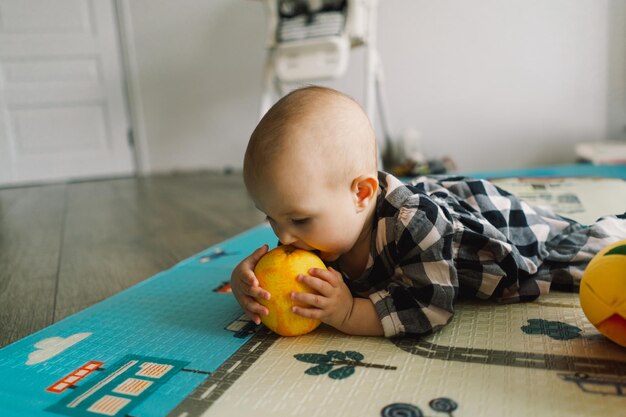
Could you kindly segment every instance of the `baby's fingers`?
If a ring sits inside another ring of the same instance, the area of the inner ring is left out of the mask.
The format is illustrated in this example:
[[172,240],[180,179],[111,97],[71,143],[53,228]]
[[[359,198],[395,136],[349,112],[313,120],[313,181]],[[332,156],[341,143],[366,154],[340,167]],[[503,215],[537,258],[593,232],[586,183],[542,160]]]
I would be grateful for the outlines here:
[[305,284],[309,286],[313,290],[323,295],[328,296],[332,292],[333,286],[329,283],[323,279],[317,278],[317,277],[300,274],[296,278],[297,282]]
[[289,295],[291,299],[310,306],[322,309],[326,308],[328,304],[328,299],[318,294],[307,293],[303,292],[293,292]]
[[324,311],[320,309],[303,307],[297,306],[292,307],[292,312],[300,316],[307,318],[319,320],[323,320]]
[[269,300],[271,296],[269,292],[258,286],[251,286],[249,287],[245,287],[244,289],[244,293],[249,296],[255,298],[267,300]]
[[258,315],[248,312],[246,312],[246,316],[251,320],[257,325],[259,325],[261,321],[261,319]]
[[258,281],[253,271],[251,270],[246,272],[245,272],[241,278],[241,282],[245,285],[249,287],[253,287],[259,285]]
[[264,244],[263,246],[255,250],[251,255],[246,258],[246,262],[247,262],[250,269],[254,269],[254,268],[260,259],[267,253],[269,248],[267,244]]
[[338,287],[343,281],[342,275],[331,267],[327,269],[317,268],[312,268],[308,271],[311,276],[321,279],[329,284],[333,287]]
[[259,303],[254,299],[250,297],[245,297],[242,303],[242,306],[247,315],[253,320],[254,320],[257,325],[260,321],[260,316],[265,316],[269,314],[269,310],[264,306]]

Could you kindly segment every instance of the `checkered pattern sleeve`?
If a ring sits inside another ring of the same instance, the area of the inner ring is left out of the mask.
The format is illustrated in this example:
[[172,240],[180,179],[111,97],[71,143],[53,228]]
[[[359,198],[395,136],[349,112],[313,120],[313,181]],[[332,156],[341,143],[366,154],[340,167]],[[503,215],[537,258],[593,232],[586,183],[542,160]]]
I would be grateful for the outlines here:
[[356,295],[367,296],[373,302],[387,337],[429,333],[445,325],[453,315],[453,304],[457,297],[491,299],[503,303],[531,301],[548,292],[552,286],[562,289],[576,289],[589,260],[604,247],[620,239],[626,239],[626,215],[604,216],[592,224],[583,225],[542,208],[534,207],[485,180],[459,177],[434,178],[420,177],[408,185],[386,173],[379,173],[381,192],[377,201],[370,262],[363,276],[349,282],[350,288]]
[[369,295],[381,320],[386,337],[410,334],[424,334],[429,333],[446,324],[453,316],[453,306],[458,290],[458,284],[456,272],[452,259],[453,231],[451,220],[445,210],[423,194],[414,194],[405,187],[400,187],[393,193],[389,193],[383,204],[382,216],[378,218],[376,249],[382,262],[375,263],[384,269],[387,265],[387,271],[373,271],[372,276],[388,277],[392,278],[379,283],[385,287]]

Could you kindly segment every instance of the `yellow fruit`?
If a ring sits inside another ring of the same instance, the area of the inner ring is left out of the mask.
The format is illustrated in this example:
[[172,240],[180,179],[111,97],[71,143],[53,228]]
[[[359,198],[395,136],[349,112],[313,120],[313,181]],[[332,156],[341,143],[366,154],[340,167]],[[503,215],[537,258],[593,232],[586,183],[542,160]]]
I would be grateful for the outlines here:
[[589,320],[600,332],[615,342],[626,347],[626,240],[611,244],[594,256],[584,272],[580,288],[580,300],[582,309]]
[[260,259],[254,270],[260,286],[271,294],[270,300],[257,299],[260,303],[268,308],[270,314],[261,317],[263,324],[276,333],[283,336],[296,336],[310,332],[320,325],[320,321],[299,316],[292,312],[293,305],[302,306],[304,305],[291,300],[291,292],[303,292],[316,293],[311,288],[296,281],[296,277],[301,274],[307,275],[310,268],[326,268],[322,260],[314,253],[296,248],[292,246],[284,245],[271,250]]

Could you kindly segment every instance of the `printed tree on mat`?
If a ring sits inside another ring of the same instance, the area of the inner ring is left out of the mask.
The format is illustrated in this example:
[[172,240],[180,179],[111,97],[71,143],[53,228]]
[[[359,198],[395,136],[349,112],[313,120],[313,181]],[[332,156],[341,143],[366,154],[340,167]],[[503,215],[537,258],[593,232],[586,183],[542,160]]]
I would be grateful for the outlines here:
[[359,352],[353,351],[346,351],[344,352],[332,350],[324,354],[309,353],[297,354],[293,356],[301,362],[310,363],[315,365],[306,370],[304,374],[313,375],[322,375],[328,373],[328,376],[333,379],[343,379],[352,375],[355,371],[355,367],[365,367],[392,370],[398,369],[394,366],[388,366],[384,365],[367,363],[363,362],[364,355]]

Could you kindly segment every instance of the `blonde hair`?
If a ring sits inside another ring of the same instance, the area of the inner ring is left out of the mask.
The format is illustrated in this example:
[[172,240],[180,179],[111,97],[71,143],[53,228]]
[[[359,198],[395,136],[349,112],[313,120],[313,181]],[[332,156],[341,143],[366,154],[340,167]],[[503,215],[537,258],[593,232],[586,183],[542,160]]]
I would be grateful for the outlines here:
[[361,106],[352,98],[334,89],[317,86],[308,86],[294,90],[279,100],[263,117],[251,135],[244,157],[244,178],[247,182],[263,167],[271,166],[276,157],[286,152],[300,149],[307,152],[307,157],[336,158],[335,166],[330,169],[335,171],[333,177],[340,173],[347,175],[376,174],[377,168],[377,153],[375,136],[371,124]]

